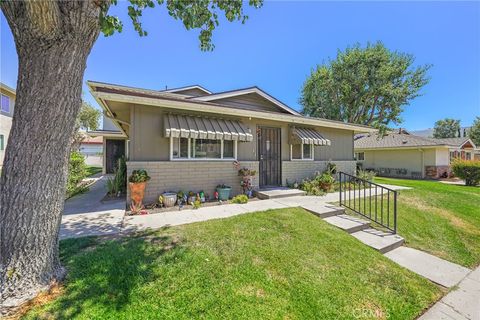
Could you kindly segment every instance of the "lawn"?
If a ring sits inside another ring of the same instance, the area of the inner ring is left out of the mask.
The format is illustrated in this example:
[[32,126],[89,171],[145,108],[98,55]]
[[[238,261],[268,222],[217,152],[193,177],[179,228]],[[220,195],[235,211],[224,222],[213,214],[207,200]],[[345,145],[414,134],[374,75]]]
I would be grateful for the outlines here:
[[406,180],[383,178],[375,178],[375,182],[406,186],[414,189],[399,191],[398,206],[398,233],[405,238],[408,246],[426,251],[445,259],[471,268],[480,264],[480,188],[457,185],[448,185],[434,181]]
[[102,167],[94,166],[86,166],[86,172],[87,172],[86,176],[88,177],[98,173],[101,173],[102,171]]
[[171,228],[155,232],[111,240],[99,238],[84,238],[61,241],[61,257],[69,272],[61,294],[57,299],[33,309],[26,315],[27,319],[41,318],[70,319],[186,319],[194,318],[240,319],[413,319],[443,294],[440,288],[394,263],[352,237],[299,208],[292,208],[247,214],[226,219],[214,220]]

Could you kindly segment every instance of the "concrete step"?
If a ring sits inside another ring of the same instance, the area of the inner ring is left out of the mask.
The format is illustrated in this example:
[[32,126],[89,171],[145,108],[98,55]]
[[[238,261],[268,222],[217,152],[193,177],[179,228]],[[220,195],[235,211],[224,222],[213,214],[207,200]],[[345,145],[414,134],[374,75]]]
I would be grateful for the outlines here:
[[275,189],[258,190],[256,193],[257,198],[264,200],[265,199],[272,199],[297,196],[302,196],[306,195],[306,192],[298,189],[282,188],[273,188]]
[[381,231],[371,228],[356,232],[351,234],[353,236],[365,244],[377,250],[383,254],[395,249],[403,245],[404,240],[401,236],[394,234]]
[[366,229],[370,227],[370,222],[345,214],[340,214],[342,215],[337,215],[325,218],[324,221],[325,221],[349,233],[354,233]]
[[306,204],[301,206],[302,208],[323,219],[326,218],[338,215],[344,214],[345,212],[345,208],[327,204],[327,205]]

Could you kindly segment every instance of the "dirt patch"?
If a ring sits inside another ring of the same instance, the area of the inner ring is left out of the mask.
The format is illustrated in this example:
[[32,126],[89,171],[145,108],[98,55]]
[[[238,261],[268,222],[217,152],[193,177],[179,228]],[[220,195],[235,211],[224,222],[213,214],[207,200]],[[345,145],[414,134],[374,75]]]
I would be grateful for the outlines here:
[[[56,282],[55,281],[48,290],[40,293],[33,299],[25,303],[19,307],[17,311],[12,315],[2,319],[9,320],[16,320],[21,319],[24,315],[37,306],[44,305],[56,299],[64,293],[64,289],[62,285]],[[44,313],[42,315],[42,319],[57,319],[53,314]]]

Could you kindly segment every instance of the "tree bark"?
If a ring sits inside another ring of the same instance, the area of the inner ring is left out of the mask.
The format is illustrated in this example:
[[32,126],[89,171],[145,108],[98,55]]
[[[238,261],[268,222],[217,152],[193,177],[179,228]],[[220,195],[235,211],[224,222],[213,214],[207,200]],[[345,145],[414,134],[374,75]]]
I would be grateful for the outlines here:
[[63,209],[71,138],[74,130],[75,120],[81,104],[82,81],[88,55],[100,31],[99,19],[100,9],[97,3],[86,1],[57,1],[17,2],[0,2],[14,37],[19,61],[16,104],[0,182],[0,314],[6,315],[23,302],[30,299],[54,282],[63,278],[65,271],[60,263],[58,253],[59,231]]

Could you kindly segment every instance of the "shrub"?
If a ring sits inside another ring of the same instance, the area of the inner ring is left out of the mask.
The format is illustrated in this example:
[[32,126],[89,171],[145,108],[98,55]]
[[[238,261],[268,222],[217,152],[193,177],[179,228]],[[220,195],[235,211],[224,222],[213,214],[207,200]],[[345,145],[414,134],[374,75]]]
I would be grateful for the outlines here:
[[467,186],[475,186],[479,184],[480,180],[480,161],[476,160],[464,160],[458,159],[453,162],[452,166],[452,170],[455,175],[456,176],[464,180]]
[[318,196],[322,195],[326,192],[331,191],[335,180],[331,173],[328,170],[322,173],[317,173],[313,179],[305,179],[300,183],[299,188],[301,190],[306,191],[308,195],[314,195]]
[[369,181],[373,181],[373,180],[376,175],[376,173],[372,170],[366,170],[358,169],[357,172],[356,176],[361,179]]
[[138,169],[140,170],[133,170],[128,180],[132,183],[137,183],[146,182],[152,178],[149,175],[148,177],[147,171],[143,169]]
[[76,194],[85,190],[85,188],[79,185],[81,181],[85,178],[87,174],[84,156],[78,151],[73,151],[70,155],[68,173],[67,187],[66,189],[67,197],[70,197]]
[[126,177],[127,175],[126,170],[126,166],[125,157],[122,156],[122,157],[118,159],[117,165],[115,169],[115,174],[113,178],[109,178],[107,181],[107,190],[108,194],[113,195],[117,195],[125,192],[126,190]]
[[231,201],[232,203],[243,204],[248,202],[248,196],[244,194],[240,194],[242,195],[238,195],[234,197],[233,197]]

